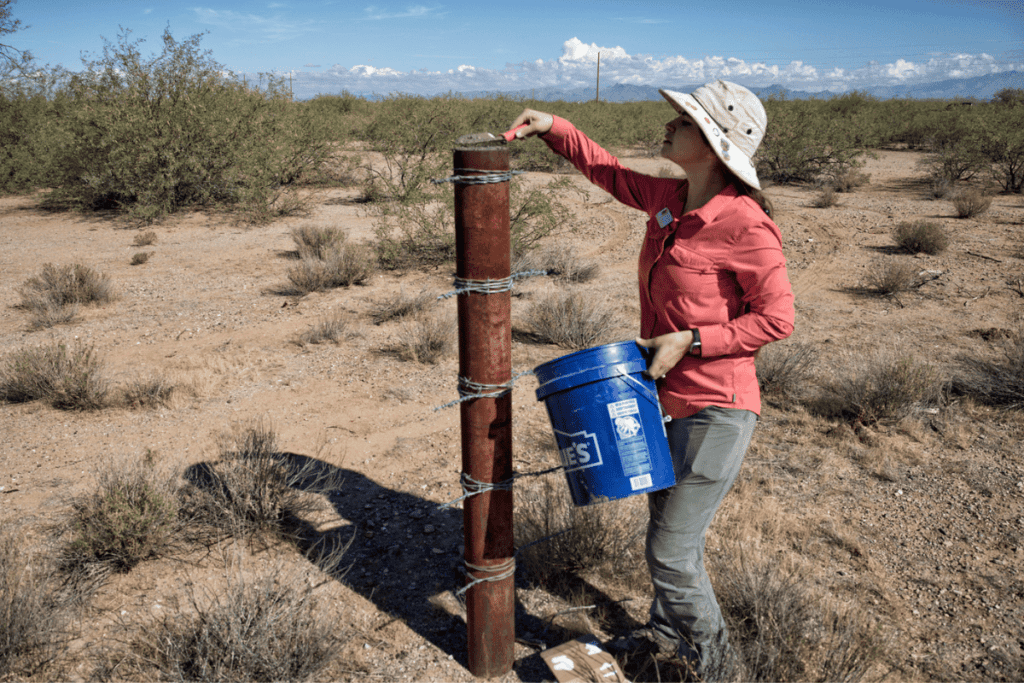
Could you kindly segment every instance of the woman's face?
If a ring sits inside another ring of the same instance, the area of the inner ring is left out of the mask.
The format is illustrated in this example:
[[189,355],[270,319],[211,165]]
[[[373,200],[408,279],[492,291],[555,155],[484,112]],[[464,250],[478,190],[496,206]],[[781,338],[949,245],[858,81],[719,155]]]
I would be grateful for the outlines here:
[[660,153],[661,156],[683,167],[697,163],[703,163],[717,158],[705,139],[699,127],[689,115],[681,114],[665,125],[666,133]]

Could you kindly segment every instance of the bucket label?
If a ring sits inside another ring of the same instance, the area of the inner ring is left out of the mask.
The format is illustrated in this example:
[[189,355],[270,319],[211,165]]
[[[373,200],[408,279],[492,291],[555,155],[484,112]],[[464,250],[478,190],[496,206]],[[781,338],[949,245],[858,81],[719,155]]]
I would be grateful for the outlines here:
[[601,455],[596,433],[582,431],[571,434],[555,430],[556,435],[563,464],[568,468],[575,469],[583,469],[602,465],[603,461]]
[[653,467],[636,397],[630,399],[607,404],[608,411],[615,435],[618,453],[624,476],[629,479],[632,491],[650,487],[651,475]]

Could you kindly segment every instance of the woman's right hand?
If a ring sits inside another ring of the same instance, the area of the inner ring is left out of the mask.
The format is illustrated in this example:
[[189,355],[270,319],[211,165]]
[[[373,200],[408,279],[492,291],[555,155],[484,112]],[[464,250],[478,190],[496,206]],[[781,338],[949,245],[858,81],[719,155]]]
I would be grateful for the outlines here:
[[514,121],[511,128],[515,128],[520,125],[527,124],[524,128],[516,132],[516,138],[523,138],[535,135],[543,135],[551,130],[553,123],[553,116],[550,114],[530,109],[525,109]]

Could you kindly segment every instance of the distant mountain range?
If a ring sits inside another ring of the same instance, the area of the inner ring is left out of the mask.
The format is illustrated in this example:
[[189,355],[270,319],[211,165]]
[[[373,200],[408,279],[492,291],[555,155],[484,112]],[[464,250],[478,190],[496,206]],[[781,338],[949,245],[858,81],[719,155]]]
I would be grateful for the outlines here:
[[[870,87],[857,90],[880,99],[973,99],[981,101],[991,100],[995,93],[1005,88],[1024,88],[1024,72],[1011,71],[966,79],[953,79],[921,84]],[[481,91],[461,93],[464,97],[485,97],[500,94],[504,96],[530,98],[545,101],[587,101],[595,98],[595,88],[562,89],[554,88],[537,88],[532,89],[498,93]],[[659,87],[615,84],[600,89],[600,100],[610,102],[660,100]],[[773,85],[761,88],[750,88],[761,97],[784,94],[789,99],[827,98],[843,94],[824,91],[814,93],[787,89],[779,85]],[[701,84],[677,85],[661,86],[681,92],[691,92]]]

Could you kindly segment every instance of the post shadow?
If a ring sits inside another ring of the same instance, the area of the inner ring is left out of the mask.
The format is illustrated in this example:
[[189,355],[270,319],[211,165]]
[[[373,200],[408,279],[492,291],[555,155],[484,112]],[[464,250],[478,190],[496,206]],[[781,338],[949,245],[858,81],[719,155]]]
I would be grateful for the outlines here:
[[[322,532],[303,519],[286,520],[291,539],[304,556],[341,583],[370,601],[393,621],[400,621],[469,670],[465,613],[456,615],[430,602],[430,597],[446,591],[456,591],[466,583],[462,570],[462,512],[459,507],[441,508],[437,502],[383,486],[362,474],[298,453],[285,452],[278,454],[294,489],[320,492],[346,524]],[[517,639],[532,647],[552,647],[580,635],[551,624],[549,620],[528,614],[517,598],[515,618]],[[523,681],[546,681],[552,676],[538,653],[516,660],[514,669]],[[183,477],[199,488],[223,487],[211,462],[191,465]],[[565,586],[586,586],[590,594],[598,596],[605,608],[617,612],[616,621],[623,619],[637,625],[617,602],[579,577],[572,576]],[[516,588],[526,588],[521,572],[516,572]],[[331,561],[332,551],[344,549],[340,562]],[[338,482],[331,490],[322,490],[323,481]],[[567,600],[573,590],[567,588],[560,597]]]

